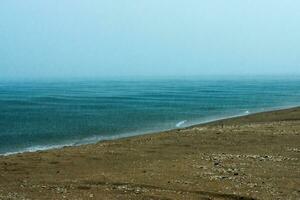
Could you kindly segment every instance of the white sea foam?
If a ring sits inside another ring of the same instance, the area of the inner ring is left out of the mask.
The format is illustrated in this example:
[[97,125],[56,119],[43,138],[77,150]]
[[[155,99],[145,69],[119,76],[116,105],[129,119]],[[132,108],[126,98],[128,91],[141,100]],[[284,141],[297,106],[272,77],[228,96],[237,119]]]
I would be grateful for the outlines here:
[[178,122],[176,125],[176,127],[180,127],[188,121],[186,120],[185,120]]
[[34,152],[47,150],[52,149],[57,149],[62,148],[68,146],[72,146],[75,144],[68,143],[67,144],[57,145],[49,145],[41,146],[41,145],[29,147],[21,150],[19,151],[10,152],[2,154],[0,154],[0,156],[7,156],[20,153],[29,152]]

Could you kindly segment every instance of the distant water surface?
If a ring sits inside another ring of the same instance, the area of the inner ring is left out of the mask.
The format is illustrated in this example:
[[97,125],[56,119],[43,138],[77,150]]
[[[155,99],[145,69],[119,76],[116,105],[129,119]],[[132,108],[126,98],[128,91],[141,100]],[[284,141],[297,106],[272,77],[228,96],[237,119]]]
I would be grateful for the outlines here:
[[0,155],[14,152],[31,151],[63,146],[90,143],[105,139],[109,139],[187,126],[216,119],[274,109],[300,105],[300,79],[292,78],[254,78],[250,79],[236,78],[213,79],[205,78],[193,78],[189,79],[166,79],[122,80],[56,81],[14,82],[10,81],[0,82]]

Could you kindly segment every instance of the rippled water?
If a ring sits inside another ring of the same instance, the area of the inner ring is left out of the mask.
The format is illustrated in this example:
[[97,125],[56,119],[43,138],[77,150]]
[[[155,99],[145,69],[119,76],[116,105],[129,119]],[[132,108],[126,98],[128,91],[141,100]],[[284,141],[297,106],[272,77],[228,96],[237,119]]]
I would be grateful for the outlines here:
[[211,79],[207,78],[192,78],[194,79],[118,80],[61,81],[19,82],[0,82],[0,154],[12,152],[29,151],[67,145],[73,145],[94,142],[105,139],[109,139],[138,134],[181,127],[221,118],[284,107],[300,105],[300,79],[292,78],[254,78],[250,79],[236,78]]

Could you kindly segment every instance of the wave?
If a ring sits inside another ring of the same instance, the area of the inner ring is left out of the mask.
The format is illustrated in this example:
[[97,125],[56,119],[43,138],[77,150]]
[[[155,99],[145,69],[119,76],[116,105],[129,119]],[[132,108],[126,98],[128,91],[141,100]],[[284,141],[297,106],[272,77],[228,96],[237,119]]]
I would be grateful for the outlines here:
[[186,120],[185,120],[178,122],[176,125],[176,127],[180,127],[188,121]]
[[101,141],[114,140],[127,137],[136,136],[151,133],[153,133],[153,131],[146,131],[144,132],[137,132],[125,133],[116,135],[106,136],[95,136],[87,137],[82,139],[70,141],[66,141],[65,143],[57,145],[39,145],[23,148],[17,151],[12,151],[5,153],[0,153],[0,156],[7,156],[21,153],[30,152],[35,152],[48,150],[55,149],[59,149],[64,147],[81,146],[81,145],[94,144]]
[[74,144],[72,143],[65,143],[67,144],[55,145],[43,145],[45,146],[40,145],[29,147],[22,149],[23,150],[9,152],[2,154],[0,154],[0,156],[7,156],[21,153],[28,152],[32,152],[43,151],[51,149],[58,149],[69,146],[74,146]]

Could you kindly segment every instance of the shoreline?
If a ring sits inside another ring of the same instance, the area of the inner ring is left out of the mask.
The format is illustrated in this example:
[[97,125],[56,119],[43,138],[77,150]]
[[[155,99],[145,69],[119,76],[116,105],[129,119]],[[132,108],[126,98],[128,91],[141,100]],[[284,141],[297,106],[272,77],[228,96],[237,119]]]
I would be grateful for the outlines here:
[[[27,153],[33,153],[43,151],[53,150],[60,149],[68,147],[79,147],[81,146],[95,144],[100,143],[104,141],[110,141],[122,139],[127,138],[136,137],[145,135],[149,135],[162,133],[170,131],[174,131],[180,129],[187,129],[208,124],[213,123],[220,121],[233,119],[236,118],[271,112],[274,112],[300,108],[299,104],[298,106],[279,106],[267,109],[263,111],[251,112],[250,113],[247,109],[244,113],[240,114],[231,115],[224,117],[215,118],[211,120],[206,120],[192,124],[192,125],[176,127],[177,125],[173,128],[163,130],[153,131],[149,131],[143,132],[137,131],[133,133],[126,133],[117,135],[102,137],[103,136],[98,136],[88,137],[81,140],[75,141],[70,143],[63,144],[39,145],[35,146],[27,147],[23,150],[11,152],[4,153],[0,154],[0,158],[3,157],[20,154]],[[80,143],[85,140],[90,141],[92,142],[86,142]],[[100,139],[92,139],[94,138],[102,138]],[[260,110],[263,109],[262,107]],[[187,120],[182,120],[185,121]]]
[[188,127],[161,132],[99,142],[95,144],[91,144],[34,152],[29,152],[0,157],[0,199],[24,199],[28,200],[41,199],[82,199],[131,199],[135,200],[142,199],[204,199],[232,200],[245,199],[300,199],[300,184],[300,163],[299,148],[300,136],[300,106],[287,109],[253,114],[240,117],[236,117]]

